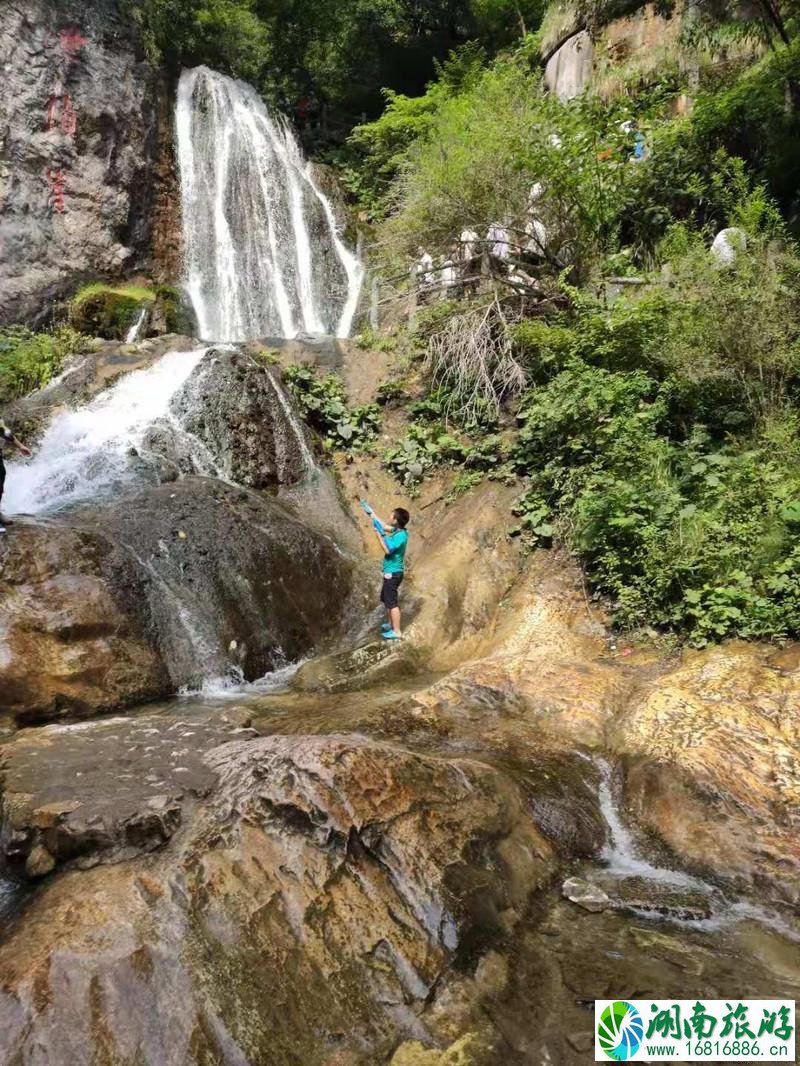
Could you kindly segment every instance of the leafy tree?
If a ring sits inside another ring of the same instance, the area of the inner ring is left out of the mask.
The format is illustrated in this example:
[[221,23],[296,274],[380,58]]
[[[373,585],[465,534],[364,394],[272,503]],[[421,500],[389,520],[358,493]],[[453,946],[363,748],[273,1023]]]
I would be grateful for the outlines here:
[[142,31],[148,53],[174,67],[204,63],[252,82],[284,110],[298,109],[341,138],[362,118],[378,116],[385,102],[384,92],[419,95],[436,71],[436,66],[451,50],[475,39],[494,49],[511,41],[523,26],[535,28],[539,21],[541,0],[316,0],[312,5],[306,0],[123,0]]
[[258,78],[269,55],[269,46],[266,27],[254,11],[254,0],[126,0],[131,15],[141,28],[146,50],[153,60],[164,60],[175,68],[205,63],[224,72],[252,80]]
[[424,95],[413,96],[397,93],[390,89],[385,90],[386,104],[383,114],[373,122],[357,126],[350,135],[346,160],[346,181],[362,205],[375,217],[381,217],[387,210],[393,194],[392,184],[406,163],[411,146],[428,135],[438,112],[446,100],[474,86],[480,77],[486,57],[484,48],[472,42],[451,53],[445,63],[436,65],[437,78],[429,84]]

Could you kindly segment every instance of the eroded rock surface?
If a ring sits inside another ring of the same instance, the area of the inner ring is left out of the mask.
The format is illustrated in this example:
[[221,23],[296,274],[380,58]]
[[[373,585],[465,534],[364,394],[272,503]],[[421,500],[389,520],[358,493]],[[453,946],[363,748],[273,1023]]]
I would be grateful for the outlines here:
[[64,296],[82,277],[119,274],[147,260],[149,241],[149,208],[152,200],[156,125],[153,71],[137,58],[133,24],[113,2],[20,0],[3,5],[0,46],[3,62],[4,91],[0,151],[0,322],[42,319],[48,312],[48,301]]
[[0,634],[0,705],[6,714],[26,723],[65,715],[83,715],[157,697],[232,671],[250,680],[303,655],[335,631],[347,607],[352,584],[352,566],[335,544],[304,526],[275,501],[210,479],[187,477],[103,507],[87,508],[64,519],[41,524],[14,522],[14,534],[0,544],[3,613]]
[[167,856],[63,876],[44,889],[28,910],[24,927],[0,948],[0,971],[4,975],[0,1014],[6,1054],[31,1062],[38,1053],[54,1066],[133,1059],[149,1066],[206,1062],[299,1064],[372,1063],[388,1058],[401,1039],[433,1041],[425,1016],[430,1001],[458,977],[459,970],[515,929],[533,891],[543,885],[551,871],[551,850],[536,830],[513,783],[497,770],[475,761],[430,758],[354,736],[312,737],[297,736],[228,743],[206,757],[219,782],[202,814]]

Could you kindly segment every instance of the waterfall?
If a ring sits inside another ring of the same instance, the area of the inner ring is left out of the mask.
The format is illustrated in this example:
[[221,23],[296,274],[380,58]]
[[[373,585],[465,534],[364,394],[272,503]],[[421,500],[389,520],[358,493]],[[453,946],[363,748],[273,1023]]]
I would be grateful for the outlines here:
[[125,344],[134,344],[138,339],[147,315],[147,307],[142,307],[139,313],[126,334],[125,339]]
[[313,180],[310,165],[285,121],[270,114],[254,88],[202,67],[183,72],[178,89],[176,120],[181,185],[187,286],[204,340],[240,341],[264,337],[294,337],[300,332],[348,337],[356,309],[362,277],[361,264],[340,239],[331,205]]
[[138,451],[148,429],[155,421],[168,415],[171,399],[187,380],[205,353],[206,348],[190,352],[170,352],[149,368],[130,372],[84,407],[59,412],[46,430],[33,462],[11,462],[3,508],[9,514],[38,514],[91,498],[115,488],[129,475],[131,451]]

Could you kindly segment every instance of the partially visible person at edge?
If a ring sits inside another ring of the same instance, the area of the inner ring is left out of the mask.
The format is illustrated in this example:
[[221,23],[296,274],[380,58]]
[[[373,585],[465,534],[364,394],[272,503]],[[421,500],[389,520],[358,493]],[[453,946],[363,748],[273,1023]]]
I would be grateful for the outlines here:
[[[382,586],[380,600],[387,612],[387,621],[383,626],[383,638],[389,640],[400,639],[402,634],[401,625],[401,613],[398,602],[398,591],[404,577],[405,555],[408,538],[406,527],[410,518],[409,511],[399,506],[392,512],[392,522],[389,526],[370,509],[367,513],[372,517],[374,531],[384,552]],[[377,529],[380,525],[382,532]]]
[[6,529],[2,517],[2,499],[4,488],[6,474],[6,470],[4,460],[4,455],[6,447],[14,447],[25,456],[29,457],[31,454],[30,450],[20,441],[16,437],[10,429],[8,429],[4,422],[0,419],[0,534],[6,534]]

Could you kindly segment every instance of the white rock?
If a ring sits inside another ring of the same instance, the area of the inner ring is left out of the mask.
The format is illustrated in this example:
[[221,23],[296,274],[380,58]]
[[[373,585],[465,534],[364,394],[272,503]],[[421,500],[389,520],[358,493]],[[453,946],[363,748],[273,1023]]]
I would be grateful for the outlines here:
[[585,910],[595,913],[603,911],[610,907],[612,902],[609,896],[598,886],[581,878],[573,877],[565,881],[562,886],[562,896]]
[[581,94],[590,83],[593,64],[593,44],[587,31],[583,30],[568,39],[550,58],[545,69],[545,80],[551,92],[555,93],[561,101],[567,101]]
[[731,227],[721,230],[715,237],[710,250],[710,255],[719,266],[729,266],[733,265],[738,255],[747,249],[747,237],[745,232],[737,227]]

